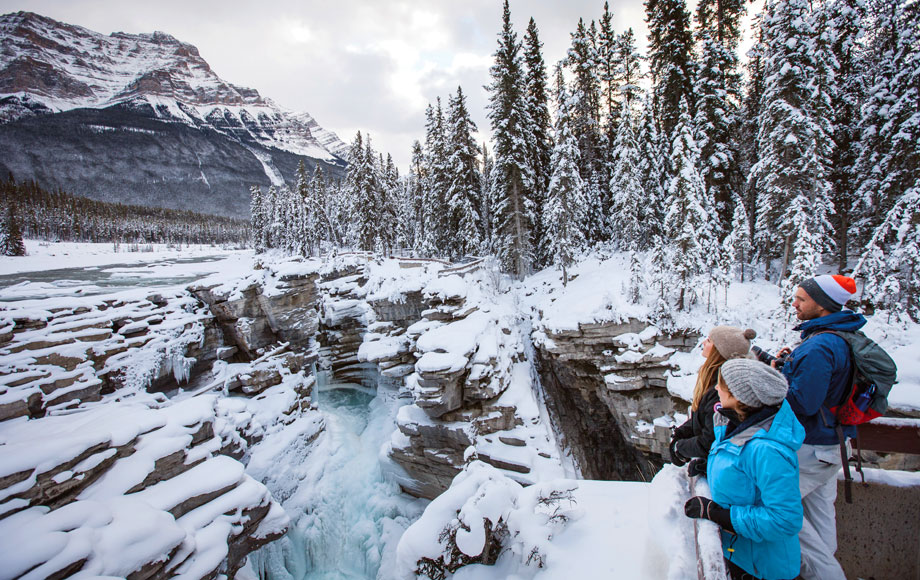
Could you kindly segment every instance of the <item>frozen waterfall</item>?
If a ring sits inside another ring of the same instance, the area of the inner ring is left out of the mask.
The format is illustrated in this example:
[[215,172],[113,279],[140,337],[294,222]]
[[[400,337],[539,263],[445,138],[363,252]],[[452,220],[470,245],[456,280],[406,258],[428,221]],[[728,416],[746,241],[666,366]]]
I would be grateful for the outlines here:
[[309,427],[296,420],[254,447],[249,473],[265,482],[291,518],[292,526],[287,536],[251,555],[248,569],[258,578],[276,580],[325,579],[331,580],[391,578],[396,545],[403,532],[421,513],[427,502],[403,494],[396,483],[388,480],[384,472],[395,467],[385,454],[390,436],[395,427],[395,415],[401,403],[395,391],[382,386],[376,390],[353,384],[324,384],[320,379],[313,397],[323,414],[326,428],[311,442]]

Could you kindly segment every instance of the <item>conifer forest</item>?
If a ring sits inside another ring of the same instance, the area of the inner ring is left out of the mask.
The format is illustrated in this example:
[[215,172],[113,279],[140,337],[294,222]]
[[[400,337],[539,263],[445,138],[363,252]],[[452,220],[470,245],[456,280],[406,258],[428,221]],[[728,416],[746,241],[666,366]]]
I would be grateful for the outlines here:
[[476,143],[464,87],[428,106],[423,138],[414,143],[409,173],[400,176],[390,156],[374,151],[370,135],[357,134],[351,145],[347,177],[340,183],[301,171],[295,186],[252,191],[252,230],[257,251],[273,246],[306,256],[335,248],[440,257],[495,256],[503,270],[519,277],[551,264],[565,272],[577,257],[591,251],[632,251],[635,274],[659,294],[661,312],[715,299],[731,280],[757,277],[775,282],[790,296],[798,282],[822,269],[854,274],[863,286],[864,308],[879,308],[920,321],[920,3],[915,0],[768,0],[754,19],[755,43],[744,59],[738,54],[746,3],[742,0],[701,0],[691,15],[684,0],[645,0],[649,51],[640,55],[633,30],[616,31],[607,4],[597,19],[577,22],[566,57],[559,63],[545,63],[537,24],[532,18],[522,35],[514,29],[506,0],[487,87],[491,143]]
[[16,256],[25,254],[23,237],[49,241],[108,242],[135,247],[156,243],[176,245],[213,244],[245,246],[250,238],[249,224],[241,220],[186,211],[103,202],[67,194],[62,191],[50,192],[31,181],[17,183],[11,175],[7,180],[0,181],[0,197],[3,201],[4,212],[0,217],[0,255]]

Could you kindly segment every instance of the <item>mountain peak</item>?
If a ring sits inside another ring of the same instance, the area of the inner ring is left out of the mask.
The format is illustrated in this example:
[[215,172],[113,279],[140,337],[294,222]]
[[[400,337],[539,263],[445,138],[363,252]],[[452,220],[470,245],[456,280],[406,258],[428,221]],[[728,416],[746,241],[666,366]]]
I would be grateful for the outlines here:
[[[166,109],[178,113],[175,120],[195,125],[213,115],[215,108],[228,109],[232,116],[241,116],[240,107],[252,108],[246,112],[252,118],[270,117],[274,126],[288,124],[282,117],[292,116],[293,112],[281,109],[265,99],[254,89],[238,86],[221,79],[200,55],[198,48],[165,32],[133,34],[121,32],[105,35],[30,12],[21,11],[0,16],[0,35],[4,48],[0,55],[0,122],[8,122],[24,116],[84,108],[98,109],[145,100],[157,110],[162,110],[163,100],[170,101]],[[286,139],[270,145],[295,153],[316,157],[319,149],[326,149],[328,160],[344,156],[347,146],[335,135],[323,129],[307,113],[301,113],[311,121],[301,128],[292,127]]]

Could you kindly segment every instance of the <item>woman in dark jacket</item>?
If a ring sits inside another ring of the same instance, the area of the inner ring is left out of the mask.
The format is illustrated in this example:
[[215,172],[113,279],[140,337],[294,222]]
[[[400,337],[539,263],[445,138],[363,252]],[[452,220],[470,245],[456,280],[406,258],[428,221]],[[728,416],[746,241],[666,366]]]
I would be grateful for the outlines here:
[[671,459],[675,465],[681,466],[690,461],[688,472],[692,476],[705,474],[707,457],[714,438],[713,419],[719,400],[715,387],[720,369],[726,360],[747,356],[750,350],[751,342],[756,336],[756,332],[751,329],[744,330],[729,326],[718,326],[713,328],[703,343],[702,356],[706,358],[698,373],[691,406],[691,417],[684,423],[675,429],[670,446]]

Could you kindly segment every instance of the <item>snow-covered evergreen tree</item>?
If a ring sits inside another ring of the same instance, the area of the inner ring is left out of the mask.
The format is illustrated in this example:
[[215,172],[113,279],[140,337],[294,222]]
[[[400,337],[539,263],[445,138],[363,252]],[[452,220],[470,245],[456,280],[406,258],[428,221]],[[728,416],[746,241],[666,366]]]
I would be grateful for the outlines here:
[[489,112],[494,141],[494,163],[492,185],[494,203],[492,209],[496,245],[495,250],[503,268],[517,276],[523,276],[531,271],[534,261],[533,239],[535,208],[533,197],[534,175],[530,160],[531,142],[530,121],[526,105],[526,90],[520,53],[520,44],[512,27],[508,2],[504,0],[503,23],[494,57],[495,61],[490,70],[492,81],[488,88],[490,93]]
[[641,216],[641,212],[648,196],[643,188],[640,170],[640,155],[634,127],[634,120],[628,102],[624,101],[621,110],[621,117],[618,124],[612,152],[612,175],[609,186],[612,200],[611,210],[609,215],[611,238],[617,248],[624,250],[638,250],[647,236]]
[[745,282],[745,268],[749,265],[751,251],[750,223],[744,202],[739,198],[735,200],[731,225],[728,234],[723,242],[723,248],[729,251],[728,255],[734,266],[738,268],[740,280]]
[[829,84],[834,123],[830,179],[832,187],[832,199],[835,211],[832,221],[836,234],[835,238],[838,251],[838,266],[841,271],[848,267],[851,211],[856,202],[856,192],[859,182],[856,166],[858,151],[858,136],[859,110],[864,98],[865,86],[865,68],[870,65],[864,61],[864,51],[861,45],[865,34],[865,4],[863,0],[831,0],[824,8],[828,15],[828,27],[825,33],[828,37],[834,76],[833,82]]
[[680,113],[680,101],[686,100],[692,115],[695,111],[696,105],[693,90],[693,42],[690,27],[690,17],[684,0],[645,0],[646,15],[649,31],[649,56],[655,100],[660,117],[660,129],[666,140],[670,141],[673,137]]
[[720,237],[727,233],[733,209],[731,205],[742,185],[742,180],[732,136],[738,112],[737,92],[730,95],[727,76],[733,72],[737,60],[734,51],[720,44],[710,31],[704,29],[701,35],[702,59],[696,79],[696,90],[698,105],[694,123],[701,154],[701,172],[717,213],[715,223]]
[[13,204],[8,204],[6,210],[5,215],[0,225],[0,255],[7,256],[25,256],[26,250],[19,221],[16,210]]
[[252,242],[256,254],[264,252],[266,248],[265,243],[265,235],[266,221],[264,204],[262,192],[260,186],[252,186],[250,190],[250,222]]
[[[857,193],[859,218],[860,239],[868,239],[861,266],[866,272],[868,287],[887,287],[890,294],[897,285],[900,301],[914,321],[920,321],[920,187],[920,56],[920,4],[911,0],[895,0],[875,5],[875,22],[869,44],[869,59],[872,63],[867,102],[863,105],[860,123],[861,139],[857,173],[861,179]],[[873,261],[869,258],[880,252],[889,258],[883,261]],[[874,298],[863,293],[869,301]]]
[[359,131],[351,146],[348,157],[349,163],[344,189],[350,219],[348,223],[345,238],[347,244],[357,250],[373,251],[377,245],[377,231],[380,212],[377,190],[378,186],[373,154],[370,148],[369,137],[367,144]]
[[458,87],[456,96],[449,100],[449,122],[447,152],[449,156],[447,164],[448,186],[446,194],[447,210],[449,214],[447,244],[446,249],[449,255],[455,258],[468,254],[476,254],[481,250],[482,236],[480,186],[481,176],[478,165],[479,149],[472,135],[477,129],[470,117],[462,89]]
[[483,231],[483,252],[489,254],[493,253],[495,245],[494,243],[493,220],[492,213],[493,199],[491,185],[494,162],[492,157],[489,153],[488,144],[484,142],[481,149],[483,156],[480,186],[480,198],[482,201],[482,207],[481,212]]
[[[532,135],[531,142],[531,165],[533,169],[535,189],[534,193],[535,217],[534,240],[543,239],[542,224],[542,211],[552,171],[550,162],[553,148],[551,133],[552,121],[549,110],[549,97],[547,87],[547,74],[542,52],[542,45],[535,21],[531,17],[523,42],[523,59],[525,67],[525,80],[528,103],[528,115],[531,120],[530,131]],[[543,263],[544,258],[537,250],[535,258],[537,264]]]
[[626,103],[634,112],[640,105],[642,90],[639,83],[645,76],[642,71],[641,66],[642,57],[637,50],[634,31],[630,28],[617,36],[617,42],[615,59],[614,80],[621,96],[621,102]]
[[588,181],[604,161],[601,144],[600,101],[600,81],[598,74],[596,39],[593,34],[594,24],[589,27],[585,26],[583,19],[579,19],[576,31],[571,34],[571,46],[568,51],[566,63],[572,72],[571,105],[572,128],[578,141],[580,153],[580,173],[583,180]]
[[426,250],[426,255],[438,255],[445,252],[449,239],[448,213],[445,209],[447,204],[447,191],[450,185],[448,168],[447,131],[439,96],[436,107],[429,106],[426,112],[426,137],[425,144],[426,178],[423,186],[424,204],[428,209],[425,214],[424,237],[422,245]]
[[642,188],[646,194],[646,201],[640,208],[640,218],[647,236],[642,241],[640,248],[649,248],[654,237],[663,235],[663,224],[667,192],[665,148],[658,127],[652,93],[648,93],[643,104],[638,136],[639,158],[639,169]]
[[668,242],[673,249],[671,267],[677,282],[678,309],[688,309],[695,294],[695,277],[709,270],[714,249],[711,219],[711,204],[707,203],[705,187],[699,171],[699,150],[693,138],[690,118],[686,101],[682,100],[680,104],[681,113],[674,131],[671,159],[673,176],[668,185],[667,213],[664,222],[664,230],[669,237]]
[[[764,83],[759,110],[757,144],[757,161],[748,177],[756,182],[758,191],[755,244],[766,260],[781,255],[784,260],[780,275],[784,282],[788,274],[794,277],[784,285],[794,288],[801,280],[796,277],[815,275],[811,265],[816,264],[820,254],[833,247],[832,230],[829,220],[834,208],[831,201],[828,162],[831,144],[828,128],[829,98],[822,88],[825,84],[820,71],[818,34],[809,13],[808,0],[768,0],[763,16],[761,34],[763,46]],[[806,251],[815,253],[814,257],[805,256]]]
[[[578,170],[578,162],[580,153],[572,125],[572,103],[567,94],[564,85],[556,90],[560,100],[557,113],[555,143],[552,158],[553,171],[548,192],[544,215],[547,251],[552,263],[562,271],[564,286],[568,282],[568,269],[574,261],[576,253],[585,245],[583,231],[585,216],[584,184]],[[561,82],[562,73],[560,68],[557,72],[557,83]]]

